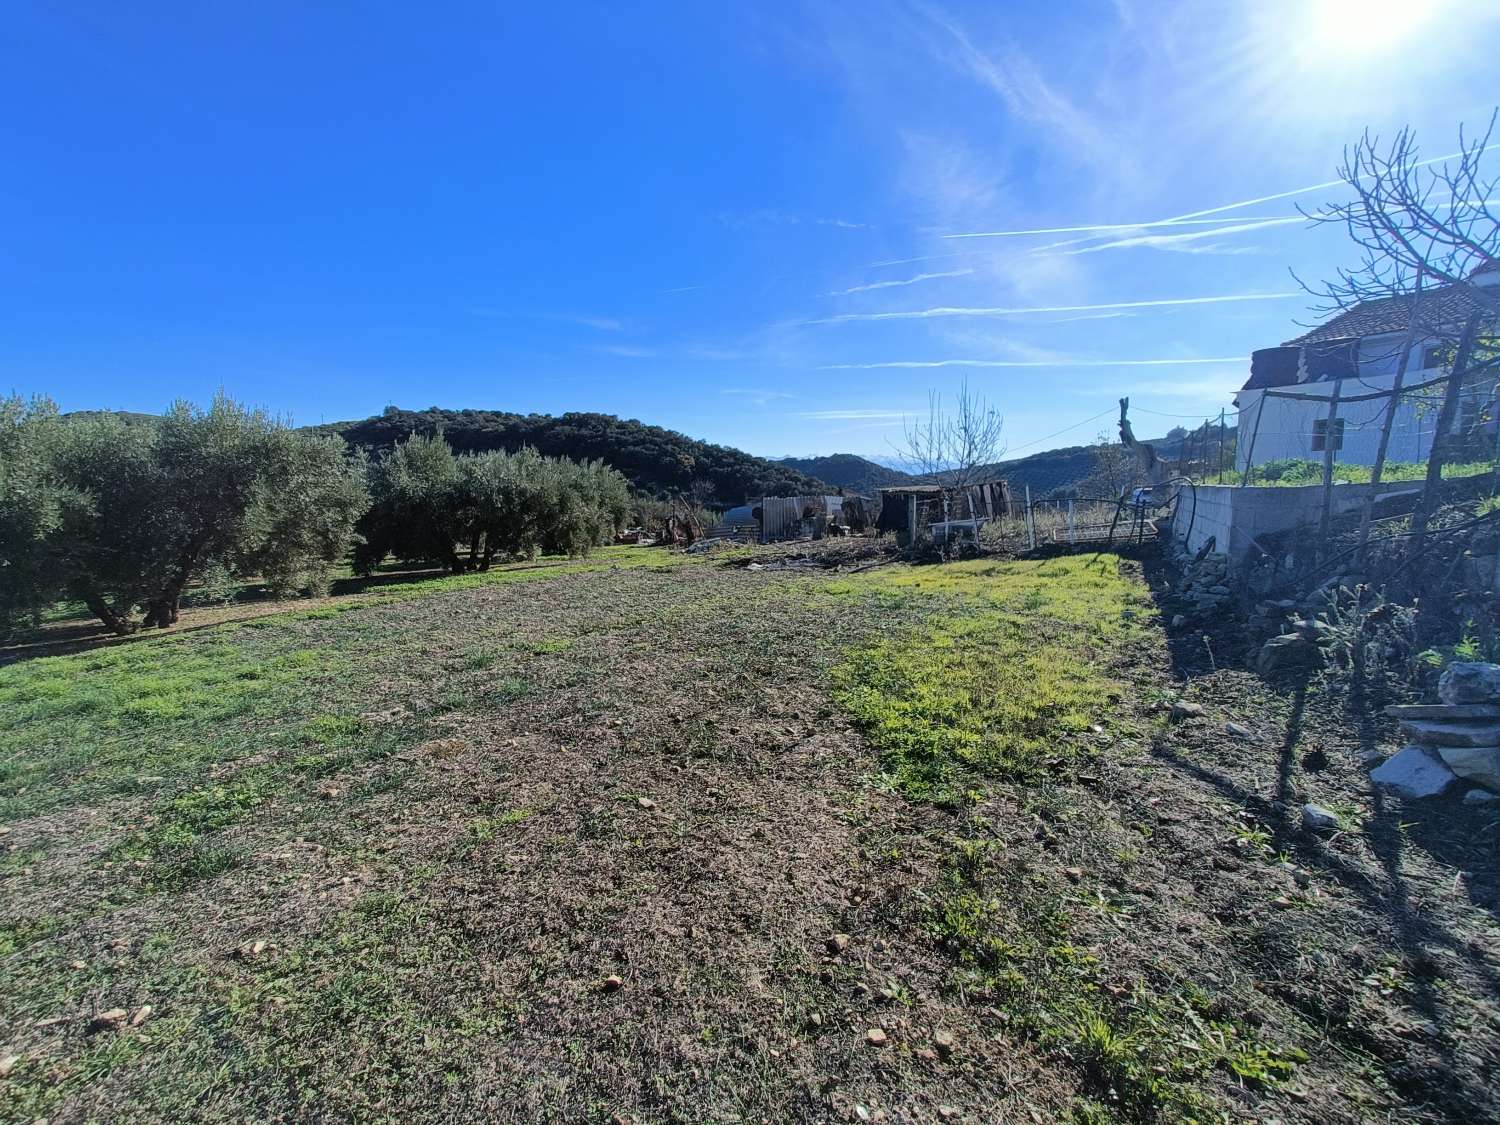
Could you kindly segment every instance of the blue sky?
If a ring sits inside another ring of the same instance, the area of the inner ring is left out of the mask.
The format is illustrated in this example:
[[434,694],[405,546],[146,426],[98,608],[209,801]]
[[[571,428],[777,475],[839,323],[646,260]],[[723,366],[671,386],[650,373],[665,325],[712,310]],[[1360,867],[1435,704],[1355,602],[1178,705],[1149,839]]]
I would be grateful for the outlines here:
[[[786,3],[759,4],[89,4],[12,6],[0,52],[0,388],[51,395],[65,408],[160,410],[178,396],[204,402],[217,388],[306,422],[362,417],[393,404],[619,413],[766,454],[891,451],[903,414],[966,378],[1004,411],[1013,454],[1092,439],[1124,393],[1166,427],[1227,405],[1253,350],[1295,334],[1309,307],[1287,271],[1315,279],[1352,258],[1337,231],[1305,228],[1293,208],[1339,197],[1334,187],[1260,201],[1333,179],[1341,147],[1364,130],[1416,126],[1427,156],[1453,151],[1458,123],[1482,124],[1494,106],[1500,6],[1491,0],[1064,0],[1044,4]],[[1176,224],[1033,234],[1019,232],[1184,218]]]

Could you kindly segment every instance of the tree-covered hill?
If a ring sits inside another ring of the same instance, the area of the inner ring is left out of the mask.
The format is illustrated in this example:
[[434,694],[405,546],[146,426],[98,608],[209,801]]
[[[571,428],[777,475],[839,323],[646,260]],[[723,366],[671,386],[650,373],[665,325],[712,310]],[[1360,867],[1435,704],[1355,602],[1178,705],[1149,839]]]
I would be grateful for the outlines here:
[[777,462],[846,491],[863,495],[873,495],[879,488],[895,486],[915,479],[908,474],[853,454],[834,454],[825,456],[802,458],[781,458]]
[[694,482],[707,481],[717,502],[736,505],[766,495],[815,494],[830,491],[826,485],[789,465],[756,457],[734,448],[703,442],[661,427],[599,413],[568,413],[558,416],[467,409],[455,410],[432,408],[416,412],[389,406],[382,414],[359,421],[331,423],[317,429],[340,434],[350,443],[380,453],[414,433],[433,434],[441,430],[456,452],[515,451],[527,445],[548,456],[564,456],[575,460],[601,459],[620,472],[638,489],[653,494],[694,487]]

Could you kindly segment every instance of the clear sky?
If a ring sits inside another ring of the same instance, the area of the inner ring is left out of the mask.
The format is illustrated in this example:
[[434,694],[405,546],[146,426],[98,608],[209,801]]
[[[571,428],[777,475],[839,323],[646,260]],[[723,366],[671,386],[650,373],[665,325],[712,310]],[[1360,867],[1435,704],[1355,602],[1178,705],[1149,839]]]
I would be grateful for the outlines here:
[[[10,4],[0,51],[0,389],[52,395],[62,407],[159,411],[178,396],[204,402],[218,388],[306,423],[365,416],[389,405],[616,412],[764,454],[889,453],[901,416],[965,377],[1004,410],[1012,453],[1086,441],[1107,425],[1118,396],[1164,416],[1216,413],[1243,379],[1250,351],[1294,335],[1311,314],[1288,271],[1314,279],[1353,259],[1335,231],[1306,229],[1294,209],[1338,197],[1334,187],[1263,200],[1333,179],[1341,148],[1363,130],[1415,125],[1427,156],[1453,152],[1458,124],[1482,125],[1500,96],[1500,3],[1490,0],[1056,0],[1046,3],[499,3],[143,3]],[[1036,231],[1183,218],[1187,223],[1032,234]]]

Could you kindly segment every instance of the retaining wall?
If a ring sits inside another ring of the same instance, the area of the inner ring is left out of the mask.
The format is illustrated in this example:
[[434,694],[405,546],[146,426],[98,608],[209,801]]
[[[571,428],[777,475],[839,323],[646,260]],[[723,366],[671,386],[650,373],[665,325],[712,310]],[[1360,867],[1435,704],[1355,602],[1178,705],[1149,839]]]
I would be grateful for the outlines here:
[[[1211,537],[1216,541],[1215,550],[1228,556],[1231,567],[1245,559],[1252,551],[1252,542],[1256,537],[1299,527],[1316,530],[1321,518],[1323,491],[1321,484],[1289,487],[1244,487],[1224,485],[1197,485],[1195,513],[1192,489],[1184,489],[1174,516],[1173,532],[1181,542],[1186,535],[1186,550],[1197,553]],[[1335,517],[1360,508],[1371,490],[1368,484],[1335,483],[1331,510]],[[1381,484],[1378,495],[1384,496],[1414,489],[1411,483]]]

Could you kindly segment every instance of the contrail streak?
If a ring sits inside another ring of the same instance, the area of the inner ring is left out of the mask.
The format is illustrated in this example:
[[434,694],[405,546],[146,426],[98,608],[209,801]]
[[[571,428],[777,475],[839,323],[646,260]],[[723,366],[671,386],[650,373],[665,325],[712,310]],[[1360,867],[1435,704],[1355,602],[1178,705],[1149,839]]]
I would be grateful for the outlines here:
[[1227,295],[1063,306],[970,308],[956,307],[939,307],[919,310],[842,314],[831,317],[801,322],[809,325],[861,321],[923,319],[950,317],[997,317],[1023,315],[1159,307],[1187,306],[1235,302],[1286,299],[1305,295],[1298,292]]

